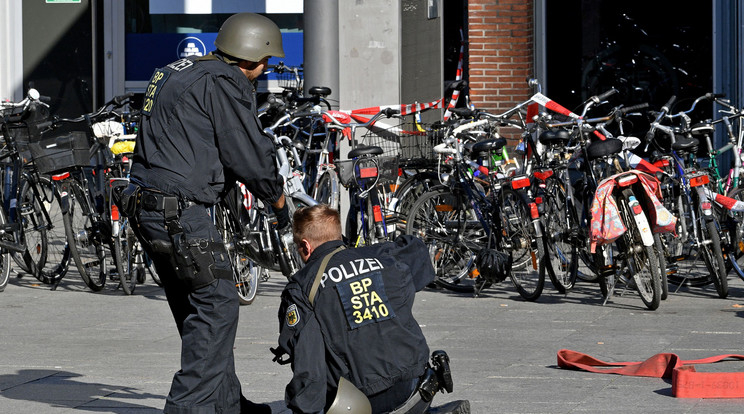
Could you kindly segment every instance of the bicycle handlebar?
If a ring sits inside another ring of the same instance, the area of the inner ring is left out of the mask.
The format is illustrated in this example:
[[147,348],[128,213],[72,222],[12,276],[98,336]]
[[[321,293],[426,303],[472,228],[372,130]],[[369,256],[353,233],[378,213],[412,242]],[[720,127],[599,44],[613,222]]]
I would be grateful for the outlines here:
[[84,114],[76,118],[55,118],[54,123],[61,122],[72,123],[76,123],[85,121],[94,120],[104,114],[109,114],[116,109],[120,108],[129,103],[134,94],[135,93],[130,92],[125,94],[116,96],[104,104],[95,111],[91,113]]
[[599,95],[591,97],[590,99],[596,104],[598,104],[602,101],[615,94],[618,93],[618,90],[614,88],[611,89]]
[[646,103],[637,104],[631,106],[618,109],[617,113],[618,112],[620,116],[622,116],[628,113],[648,108],[650,104]]
[[[371,125],[378,120],[381,116],[385,115],[387,119],[390,118],[400,113],[400,110],[391,108],[385,108],[381,110],[366,122],[364,123],[353,123],[347,124],[340,122],[331,114],[326,111],[321,111],[321,114],[326,116],[330,123],[342,128],[349,128],[366,127]],[[318,115],[318,113],[314,111],[313,115]]]

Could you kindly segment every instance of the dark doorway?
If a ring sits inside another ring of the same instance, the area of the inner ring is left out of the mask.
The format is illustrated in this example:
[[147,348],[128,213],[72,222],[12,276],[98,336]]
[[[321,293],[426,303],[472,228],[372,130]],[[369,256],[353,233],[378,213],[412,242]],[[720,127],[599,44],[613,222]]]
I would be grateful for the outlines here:
[[73,117],[93,111],[93,81],[93,23],[91,1],[83,0],[78,3],[47,3],[43,0],[23,1],[23,11],[24,94],[29,87],[34,87],[43,95],[51,97],[51,113],[66,117]]
[[712,6],[710,2],[683,2],[664,0],[652,1],[628,0],[621,2],[605,0],[567,0],[546,2],[547,76],[547,92],[551,98],[572,109],[578,106],[588,97],[602,93],[614,87],[621,92],[612,99],[618,103],[631,104],[648,102],[652,109],[658,109],[673,95],[677,96],[677,107],[689,107],[690,101],[712,89]]

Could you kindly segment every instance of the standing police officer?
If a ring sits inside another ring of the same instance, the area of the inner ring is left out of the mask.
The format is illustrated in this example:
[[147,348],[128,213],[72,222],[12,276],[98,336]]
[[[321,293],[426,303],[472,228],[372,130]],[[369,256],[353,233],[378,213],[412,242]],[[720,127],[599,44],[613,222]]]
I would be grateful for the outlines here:
[[271,412],[268,406],[251,403],[242,396],[240,384],[235,372],[233,349],[238,321],[239,303],[225,246],[206,208],[218,202],[237,180],[242,181],[253,194],[273,205],[279,228],[289,229],[289,218],[283,195],[283,181],[276,167],[274,143],[263,134],[257,117],[254,81],[265,69],[269,56],[284,57],[281,34],[277,25],[263,15],[241,13],[229,17],[222,26],[215,41],[217,50],[206,56],[184,58],[155,71],[146,90],[131,176],[132,185],[121,194],[122,209],[132,218],[135,230],[153,261],[160,277],[182,341],[181,368],[174,376],[165,407],[165,413],[206,413]]
[[[439,386],[427,366],[429,351],[425,338],[412,312],[415,293],[433,281],[435,274],[423,241],[412,236],[401,236],[394,241],[354,249],[343,246],[339,213],[325,204],[298,209],[293,216],[293,235],[301,256],[306,265],[292,277],[283,292],[279,316],[280,328],[279,347],[272,350],[280,363],[292,363],[293,377],[285,391],[285,402],[292,411],[305,413],[366,412],[358,407],[371,404],[371,412],[377,413],[393,411],[423,413],[429,406],[432,396],[442,387],[451,391],[451,384]],[[361,390],[359,397],[342,389]],[[334,398],[345,402],[333,404]],[[448,367],[443,374],[450,378]]]

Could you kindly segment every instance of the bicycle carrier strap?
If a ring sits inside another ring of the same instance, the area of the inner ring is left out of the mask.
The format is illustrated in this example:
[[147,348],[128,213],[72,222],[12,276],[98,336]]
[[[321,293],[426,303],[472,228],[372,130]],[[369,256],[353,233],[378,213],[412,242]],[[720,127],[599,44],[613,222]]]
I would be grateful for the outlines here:
[[346,248],[343,244],[330,253],[326,255],[323,259],[317,272],[309,293],[308,297],[310,305],[314,307],[314,303],[320,283],[322,275],[326,268],[331,258],[337,253]]
[[642,362],[605,362],[585,354],[573,350],[561,349],[557,355],[557,361],[560,368],[580,370],[597,373],[614,374],[672,379],[672,394],[678,398],[744,398],[744,372],[697,372],[692,364],[705,364],[718,362],[728,359],[744,360],[744,355],[730,354],[721,355],[695,360],[682,360],[678,355],[671,353],[659,353]]

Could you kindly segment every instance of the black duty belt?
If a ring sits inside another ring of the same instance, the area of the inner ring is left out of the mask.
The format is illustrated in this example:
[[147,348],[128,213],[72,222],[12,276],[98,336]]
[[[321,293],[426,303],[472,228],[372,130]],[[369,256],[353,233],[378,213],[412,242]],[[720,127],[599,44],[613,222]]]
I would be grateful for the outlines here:
[[184,210],[196,204],[195,202],[181,199],[178,197],[155,191],[149,189],[141,188],[141,205],[143,210],[154,212],[170,210]]

